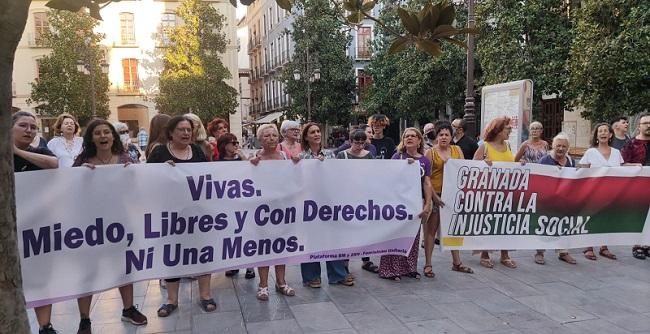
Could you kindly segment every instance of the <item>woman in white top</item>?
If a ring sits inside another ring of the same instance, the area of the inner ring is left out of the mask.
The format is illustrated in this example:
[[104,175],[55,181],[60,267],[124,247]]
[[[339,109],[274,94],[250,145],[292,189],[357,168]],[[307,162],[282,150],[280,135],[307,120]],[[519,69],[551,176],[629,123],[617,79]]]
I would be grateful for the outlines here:
[[[610,124],[606,123],[598,123],[594,129],[591,141],[591,147],[584,154],[582,158],[579,162],[578,167],[613,167],[623,165],[624,161],[619,150],[610,146],[613,139],[613,130]],[[608,250],[607,246],[601,246],[599,253],[602,256],[616,261],[616,256]],[[588,247],[583,252],[586,258],[590,260],[597,260],[592,247]]]
[[82,149],[83,139],[77,135],[80,127],[79,124],[73,116],[67,113],[59,115],[54,125],[54,131],[57,136],[48,142],[47,146],[50,151],[55,154],[59,161],[59,168],[64,167],[72,167],[75,159]]

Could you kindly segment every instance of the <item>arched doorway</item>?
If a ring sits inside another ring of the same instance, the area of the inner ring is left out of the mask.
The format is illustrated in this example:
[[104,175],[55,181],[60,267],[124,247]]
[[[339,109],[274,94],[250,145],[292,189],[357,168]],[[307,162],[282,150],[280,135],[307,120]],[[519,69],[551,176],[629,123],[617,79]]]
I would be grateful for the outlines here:
[[138,104],[128,104],[117,107],[119,121],[127,124],[129,128],[131,137],[135,137],[138,132],[140,127],[144,127],[148,132],[149,120],[149,112],[148,107]]

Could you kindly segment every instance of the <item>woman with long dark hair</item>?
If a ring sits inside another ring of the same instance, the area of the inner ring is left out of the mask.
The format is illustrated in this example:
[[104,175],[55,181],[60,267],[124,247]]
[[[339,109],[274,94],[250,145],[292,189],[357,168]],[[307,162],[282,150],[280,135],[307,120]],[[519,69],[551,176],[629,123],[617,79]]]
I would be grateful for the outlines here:
[[[118,133],[112,124],[106,120],[98,119],[94,119],[88,126],[83,137],[83,147],[81,152],[75,160],[73,167],[83,166],[92,169],[99,165],[123,164],[126,166],[134,162],[130,156],[126,151]],[[122,320],[130,322],[135,325],[142,325],[147,324],[147,318],[133,305],[133,284],[128,284],[119,288],[123,303]],[[82,326],[90,331],[90,324],[89,313],[93,295],[82,297],[77,299],[82,319],[80,326],[80,331]]]
[[145,157],[148,157],[156,146],[167,143],[167,138],[165,130],[168,123],[171,118],[169,115],[159,113],[152,118],[150,122],[150,126],[149,131],[150,131],[148,143],[146,147],[145,153]]

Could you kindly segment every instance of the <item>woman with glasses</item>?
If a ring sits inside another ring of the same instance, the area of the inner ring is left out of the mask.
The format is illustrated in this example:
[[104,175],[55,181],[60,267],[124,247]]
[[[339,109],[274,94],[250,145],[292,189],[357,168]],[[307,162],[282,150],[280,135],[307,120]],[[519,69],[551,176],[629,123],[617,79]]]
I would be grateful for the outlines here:
[[[486,127],[484,133],[484,140],[475,153],[474,160],[484,160],[487,164],[491,166],[493,161],[497,161],[514,162],[514,156],[511,151],[508,139],[512,130],[511,124],[512,120],[508,116],[503,116],[493,119]],[[517,268],[516,264],[509,256],[508,250],[501,250],[501,264],[509,268]],[[489,251],[485,251],[478,251],[481,255],[480,261],[480,265],[487,268],[494,268],[494,263],[490,260]]]
[[[264,160],[287,160],[288,158],[284,152],[276,150],[279,139],[279,134],[275,125],[271,124],[262,124],[257,131],[257,137],[263,147],[257,152],[255,157],[249,160],[253,165],[257,165]],[[286,296],[295,296],[295,290],[288,285],[285,278],[286,269],[286,265],[275,265],[275,271],[276,281],[275,290],[280,293]],[[269,295],[268,283],[269,273],[269,266],[261,266],[258,270],[260,281],[257,292],[256,298],[261,301],[269,301]]]
[[352,147],[352,143],[351,143],[353,135],[356,131],[360,130],[364,131],[367,138],[366,142],[363,146],[363,148],[371,153],[374,159],[376,155],[376,147],[370,143],[373,136],[372,128],[368,124],[363,124],[359,126],[354,128],[353,128],[349,135],[350,140],[347,141],[343,144],[334,150],[334,152],[337,156],[341,152],[349,149]]
[[[218,161],[244,161],[249,159],[246,154],[241,151],[240,144],[237,138],[234,134],[230,133],[226,133],[220,137],[217,141],[217,149],[220,153]],[[245,276],[246,279],[251,279],[255,277],[255,273],[253,268],[247,268]],[[235,275],[239,272],[239,269],[235,269],[226,271],[225,274],[227,277],[231,277]]]
[[131,143],[130,132],[127,125],[122,122],[115,122],[113,125],[119,135],[119,138],[123,145],[125,150],[129,155],[133,163],[140,163],[141,152],[139,148],[135,144]]
[[[420,131],[416,128],[407,128],[402,135],[401,141],[397,148],[397,152],[393,155],[392,159],[403,159],[410,163],[418,162],[420,167],[420,185],[422,189],[423,201],[423,210],[419,216],[423,222],[427,222],[428,216],[432,210],[432,206],[439,207],[444,205],[438,196],[433,194],[429,176],[431,175],[431,162],[428,158],[424,156],[424,139]],[[380,258],[379,273],[379,277],[399,282],[402,276],[407,276],[413,278],[418,279],[422,276],[417,271],[418,249],[420,234],[420,228],[417,233],[410,249],[408,256],[396,255],[385,255]]]
[[[526,163],[540,163],[540,161],[549,151],[548,143],[542,139],[543,127],[541,123],[536,120],[529,125],[529,139],[522,143],[515,157],[515,161]],[[545,265],[544,250],[537,250],[537,251],[534,257],[534,262],[541,265]]]
[[[455,145],[451,145],[452,135],[453,131],[450,123],[446,121],[438,122],[431,131],[434,145],[431,149],[425,152],[425,156],[432,161],[432,167],[430,179],[434,192],[438,198],[441,196],[443,180],[444,165],[450,159],[464,159],[463,153],[460,147]],[[433,278],[435,275],[432,268],[432,254],[434,247],[434,241],[437,234],[440,223],[440,214],[438,209],[434,207],[427,223],[423,225],[424,234],[425,264],[423,272],[426,277]],[[472,269],[462,264],[459,250],[452,250],[452,270],[464,273],[473,273]]]
[[[167,163],[173,166],[178,163],[187,163],[206,162],[207,159],[202,150],[196,145],[192,143],[194,128],[192,120],[185,116],[176,116],[171,119],[167,125],[166,134],[168,142],[164,145],[159,145],[155,147],[147,160],[147,163]],[[178,295],[180,278],[165,279],[168,294],[167,298],[167,302],[160,307],[157,312],[159,317],[167,317],[178,308]],[[217,306],[210,293],[210,284],[211,274],[206,274],[198,277],[200,305],[204,312],[212,312],[216,310]]]
[[[335,158],[332,152],[327,152],[323,150],[321,133],[319,125],[315,123],[307,123],[303,128],[301,138],[304,151],[300,155],[300,159],[317,159],[321,161],[328,159]],[[329,284],[341,284],[346,286],[350,286],[354,285],[354,279],[349,273],[346,264],[346,260],[336,260],[332,261],[326,261],[326,266]],[[303,284],[312,288],[321,288],[321,262],[301,263],[301,271]]]
[[[19,111],[12,115],[13,162],[14,169],[14,173],[47,169],[54,169],[58,167],[58,160],[50,150],[46,147],[34,147],[30,145],[36,136],[38,129],[35,115],[29,112],[23,111]],[[34,307],[39,330],[39,334],[57,334],[51,323],[51,316],[52,304]]]
[[73,116],[67,113],[63,113],[58,116],[54,126],[54,131],[57,136],[50,140],[47,146],[49,150],[55,154],[59,161],[59,167],[71,167],[77,155],[81,152],[83,139],[77,135],[80,128],[79,124]]
[[280,127],[280,131],[283,138],[283,141],[279,143],[276,149],[285,153],[288,158],[298,157],[302,150],[302,146],[300,142],[300,127],[299,123],[291,120],[286,120],[282,122]]

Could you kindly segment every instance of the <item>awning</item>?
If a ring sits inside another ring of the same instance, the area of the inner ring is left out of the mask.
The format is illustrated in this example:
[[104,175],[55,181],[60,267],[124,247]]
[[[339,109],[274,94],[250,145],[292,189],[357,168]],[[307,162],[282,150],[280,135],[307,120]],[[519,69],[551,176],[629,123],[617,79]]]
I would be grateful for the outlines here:
[[270,123],[274,121],[283,115],[283,112],[281,111],[277,112],[273,112],[266,115],[254,121],[255,124],[261,124]]

